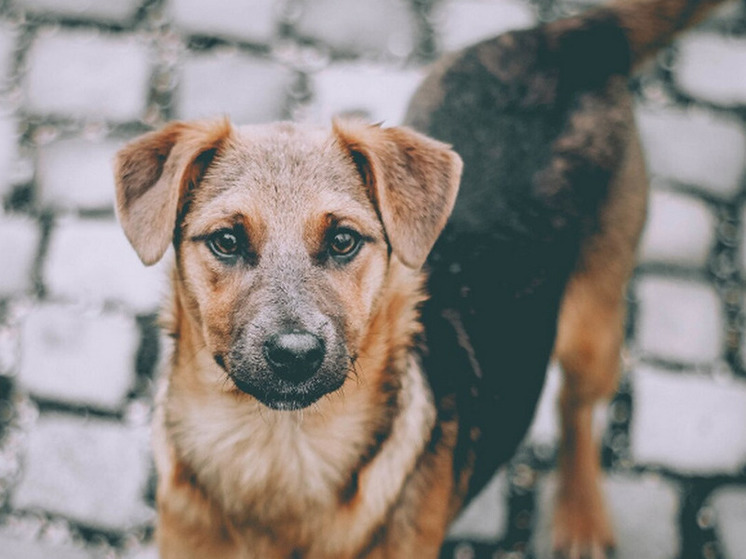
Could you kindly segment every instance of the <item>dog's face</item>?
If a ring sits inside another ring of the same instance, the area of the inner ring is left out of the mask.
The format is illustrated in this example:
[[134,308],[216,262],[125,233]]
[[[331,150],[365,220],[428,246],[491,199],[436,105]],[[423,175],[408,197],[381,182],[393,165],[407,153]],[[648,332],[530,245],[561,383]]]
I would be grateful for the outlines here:
[[177,270],[183,301],[215,361],[239,388],[274,409],[299,409],[340,387],[351,370],[386,278],[392,254],[410,268],[420,267],[452,209],[460,172],[460,160],[447,147],[406,129],[383,129],[355,123],[337,123],[332,131],[311,130],[286,123],[235,130],[227,124],[175,124],[133,142],[121,151],[117,160],[118,209],[125,232],[146,265],[158,261],[173,237],[177,255]]

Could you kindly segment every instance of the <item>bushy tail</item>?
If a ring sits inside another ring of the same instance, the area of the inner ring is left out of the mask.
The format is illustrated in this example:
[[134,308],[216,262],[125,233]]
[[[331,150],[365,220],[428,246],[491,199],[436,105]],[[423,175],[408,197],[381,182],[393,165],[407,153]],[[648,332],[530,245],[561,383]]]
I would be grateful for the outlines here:
[[635,69],[650,56],[670,43],[676,34],[700,22],[724,0],[615,0],[610,3],[587,11],[577,16],[561,19],[547,25],[546,30],[552,46],[559,52],[560,59],[568,73],[589,76],[600,76],[606,73],[627,73]]
[[616,17],[629,42],[632,68],[638,65],[645,59],[670,43],[676,34],[704,20],[711,10],[721,4],[724,0],[618,0],[598,9],[611,11]]

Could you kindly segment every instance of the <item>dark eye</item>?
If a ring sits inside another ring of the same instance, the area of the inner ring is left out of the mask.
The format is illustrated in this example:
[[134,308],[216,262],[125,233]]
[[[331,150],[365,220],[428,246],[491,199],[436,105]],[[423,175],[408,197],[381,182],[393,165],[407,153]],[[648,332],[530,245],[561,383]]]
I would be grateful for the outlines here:
[[237,255],[240,249],[240,243],[238,235],[233,230],[227,229],[221,229],[209,235],[207,239],[208,246],[218,257],[231,257]]
[[347,229],[341,229],[332,233],[329,243],[329,251],[331,256],[340,259],[344,260],[352,258],[358,250],[361,244],[361,237],[357,232]]

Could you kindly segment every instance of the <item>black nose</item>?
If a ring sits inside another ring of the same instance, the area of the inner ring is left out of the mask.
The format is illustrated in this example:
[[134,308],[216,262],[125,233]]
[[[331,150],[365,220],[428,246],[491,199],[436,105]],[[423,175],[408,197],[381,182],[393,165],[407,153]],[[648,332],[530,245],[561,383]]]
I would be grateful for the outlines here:
[[311,377],[318,369],[322,362],[325,355],[324,343],[319,337],[306,331],[293,331],[285,333],[276,334],[265,341],[263,349],[266,360],[277,375],[285,380],[293,382],[301,382]]

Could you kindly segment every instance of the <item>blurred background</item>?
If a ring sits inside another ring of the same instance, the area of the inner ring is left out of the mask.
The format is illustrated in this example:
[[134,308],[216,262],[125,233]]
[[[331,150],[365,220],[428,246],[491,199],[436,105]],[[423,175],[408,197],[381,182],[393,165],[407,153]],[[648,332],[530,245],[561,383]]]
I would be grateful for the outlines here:
[[[495,34],[581,11],[588,3],[555,0],[0,0],[0,559],[77,558],[155,559],[152,543],[154,482],[149,454],[149,425],[154,382],[161,347],[156,326],[157,305],[165,290],[163,266],[144,269],[115,224],[111,156],[125,141],[171,119],[228,115],[238,124],[290,119],[326,123],[336,113],[356,113],[392,126],[401,122],[408,99],[430,63],[440,54]],[[637,116],[652,177],[652,204],[637,274],[630,289],[629,339],[620,394],[600,413],[607,495],[619,539],[619,559],[746,559],[746,266],[746,3],[727,3],[715,16],[661,54],[632,84],[638,100]],[[535,424],[521,451],[456,523],[443,557],[513,559],[550,556],[548,533],[557,432],[554,404],[560,377],[552,368]]]

